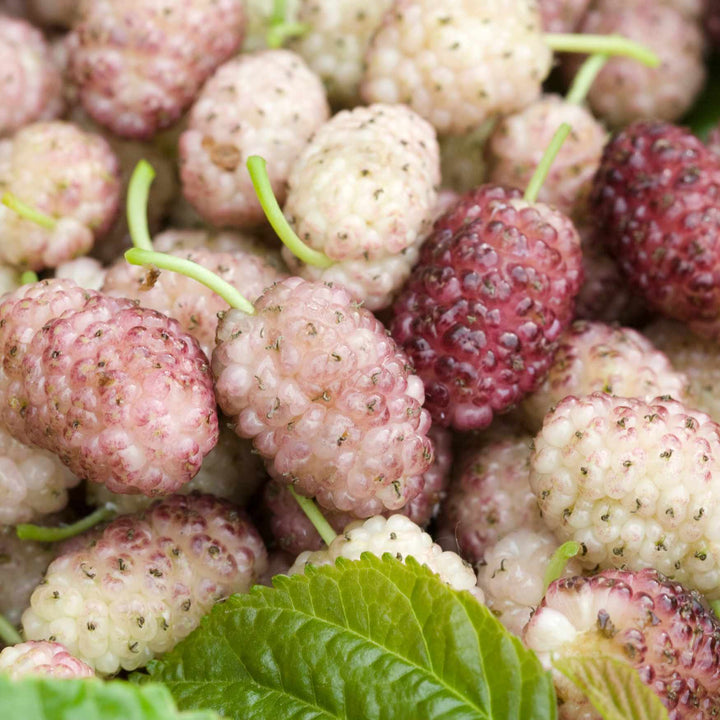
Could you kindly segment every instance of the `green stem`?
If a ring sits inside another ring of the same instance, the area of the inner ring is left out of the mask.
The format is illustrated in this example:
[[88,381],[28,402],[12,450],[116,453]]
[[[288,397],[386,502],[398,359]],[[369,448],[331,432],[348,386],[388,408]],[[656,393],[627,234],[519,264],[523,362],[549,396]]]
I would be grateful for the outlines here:
[[191,260],[140,248],[131,248],[125,252],[124,258],[131,264],[142,266],[151,266],[179,273],[195,280],[206,286],[225,300],[230,307],[239,309],[246,313],[251,315],[255,313],[254,306],[230,284],[206,268]]
[[568,541],[562,545],[554,552],[549,561],[544,576],[544,588],[547,592],[549,585],[560,577],[563,573],[569,560],[580,552],[581,548],[580,543],[573,541]]
[[15,212],[23,218],[32,222],[46,229],[51,230],[57,226],[57,220],[26,204],[10,192],[5,192],[2,197],[0,202]]
[[130,180],[128,188],[126,205],[128,226],[134,247],[146,250],[152,250],[153,248],[147,220],[147,209],[150,187],[155,177],[154,169],[147,160],[142,159],[137,163]]
[[287,0],[273,0],[273,6],[269,21],[271,25],[276,25],[285,22],[287,11]]
[[316,529],[325,543],[329,546],[337,536],[334,530],[328,522],[312,499],[299,495],[292,486],[288,486],[291,493],[300,506],[303,511]]
[[0,614],[0,638],[7,646],[15,645],[23,642],[23,639],[15,627],[4,616]]
[[309,247],[295,233],[284,216],[280,207],[273,193],[266,167],[266,162],[262,157],[254,155],[249,157],[246,164],[256,193],[267,218],[280,239],[297,258],[306,264],[320,268],[326,268],[333,265],[333,261],[324,254]]
[[286,0],[274,0],[272,12],[269,19],[269,26],[266,35],[266,43],[268,47],[274,49],[282,47],[287,39],[303,35],[310,29],[309,25],[302,23],[287,21],[287,13]]
[[20,284],[23,285],[38,282],[39,279],[37,274],[33,271],[29,270],[23,272],[20,276]]
[[585,99],[597,75],[610,57],[606,54],[596,54],[587,58],[578,71],[568,92],[565,99],[568,103],[580,105]]
[[277,25],[271,26],[266,33],[266,43],[268,48],[275,49],[282,47],[287,40],[292,37],[298,37],[303,35],[309,31],[310,27],[308,24],[296,22],[287,22]]
[[544,41],[551,49],[557,52],[567,52],[593,54],[606,54],[610,56],[625,56],[636,60],[650,67],[657,67],[661,64],[659,57],[650,49],[623,36],[617,34],[605,35],[548,33],[543,35]]
[[571,131],[571,126],[567,123],[562,123],[556,131],[537,167],[524,193],[524,198],[527,202],[532,203],[536,202],[538,194],[563,143]]
[[107,503],[85,517],[72,524],[53,527],[47,527],[31,524],[20,524],[16,526],[16,535],[22,540],[29,540],[41,542],[58,542],[76,536],[100,523],[113,518],[117,513],[116,507],[111,503]]

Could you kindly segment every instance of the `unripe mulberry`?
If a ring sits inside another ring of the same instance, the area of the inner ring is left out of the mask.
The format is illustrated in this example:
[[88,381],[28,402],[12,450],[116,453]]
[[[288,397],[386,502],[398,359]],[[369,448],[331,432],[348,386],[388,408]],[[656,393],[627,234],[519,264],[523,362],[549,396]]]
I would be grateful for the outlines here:
[[366,102],[406,103],[434,126],[439,133],[460,134],[473,130],[490,117],[515,111],[539,97],[542,82],[549,72],[553,54],[543,41],[537,3],[518,0],[498,3],[494,0],[395,0],[372,39],[365,60],[365,71],[361,86],[361,95]]
[[118,161],[107,142],[99,136],[84,132],[73,124],[54,121],[28,125],[11,138],[0,141],[0,186],[26,204],[55,220],[55,228],[49,229],[21,216],[10,208],[0,205],[0,235],[4,238],[0,248],[0,261],[26,269],[37,270],[58,265],[90,250],[96,236],[100,237],[110,227],[119,205],[120,185]]
[[371,311],[388,306],[417,259],[419,246],[432,222],[440,178],[439,147],[432,127],[406,106],[377,104],[338,113],[320,128],[301,154],[291,170],[284,212],[299,237],[313,248],[326,254],[335,263],[326,270],[302,264],[285,249],[283,255],[290,269],[307,279],[340,283]]
[[12,525],[34,521],[40,517],[63,509],[68,501],[68,490],[79,483],[79,479],[67,469],[56,455],[50,452],[26,445],[16,440],[4,429],[0,426],[0,525]]
[[560,402],[554,411],[546,416],[542,430],[536,437],[531,458],[530,484],[537,497],[543,520],[560,541],[575,540],[583,545],[582,563],[586,567],[641,569],[648,566],[707,594],[710,599],[720,596],[720,427],[706,415],[667,398],[657,398],[651,402],[596,393],[579,399],[571,395]]
[[45,676],[58,679],[81,678],[93,677],[95,673],[91,667],[71,655],[61,643],[42,641],[29,641],[6,647],[0,653],[0,673],[9,676],[14,679],[30,676]]
[[56,640],[66,646],[71,653],[104,675],[144,666],[150,659],[169,650],[192,630],[216,602],[236,592],[246,592],[265,569],[267,554],[259,536],[244,514],[231,504],[206,495],[173,496],[155,504],[142,516],[123,515],[106,527],[99,538],[55,559],[48,569],[44,580],[33,593],[30,608],[23,614],[23,627],[27,638]]
[[322,80],[327,90],[328,98],[334,106],[353,107],[360,104],[359,87],[363,71],[363,62],[371,37],[380,24],[385,12],[392,4],[392,0],[344,0],[340,2],[333,0],[299,0],[295,20],[306,25],[309,29],[298,38],[291,41],[289,46],[303,57],[310,67]]
[[0,613],[11,625],[19,625],[21,615],[28,606],[31,593],[41,580],[47,567],[55,555],[54,549],[46,544],[18,538],[14,527],[3,525],[0,529]]
[[217,66],[230,57],[241,45],[244,29],[243,0],[184,0],[169,5],[165,0],[81,0],[78,19],[73,31],[78,36],[71,59],[72,72],[80,90],[80,99],[88,114],[117,134],[126,137],[149,138],[158,130],[172,125],[196,95],[199,88]]
[[24,20],[11,18],[2,14],[0,18],[0,65],[3,69],[0,85],[0,96],[2,100],[0,107],[0,136],[11,134],[30,123],[42,120],[49,120],[60,115],[63,109],[61,76],[53,61],[50,49],[41,32]]
[[542,424],[544,416],[560,401],[568,395],[580,396],[601,392],[623,397],[635,397],[649,400],[662,395],[681,401],[685,399],[688,381],[684,374],[675,370],[667,356],[637,330],[600,323],[576,321],[563,335],[548,374],[539,389],[527,396],[522,403],[522,413],[532,431],[536,432]]
[[339,287],[290,278],[272,287],[256,302],[254,316],[234,309],[226,313],[218,325],[218,341],[212,360],[218,402],[224,413],[233,419],[239,436],[252,438],[271,475],[293,484],[301,494],[316,498],[321,505],[365,517],[387,510],[400,508],[421,491],[422,476],[432,461],[432,447],[427,435],[431,419],[423,408],[424,394],[421,380],[411,372],[406,358],[372,313],[352,302],[347,292]]
[[265,216],[245,164],[250,155],[259,155],[265,159],[272,189],[279,203],[284,203],[289,174],[299,155],[319,127],[328,119],[329,110],[322,83],[297,53],[281,49],[241,55],[220,66],[203,87],[190,112],[188,126],[179,139],[180,173],[184,195],[205,220],[217,226],[254,226],[264,220]]
[[[503,537],[485,550],[482,566],[478,569],[478,585],[484,591],[487,605],[506,627],[516,635],[520,635],[535,609],[543,599],[545,575],[549,561],[558,547],[558,542],[546,528],[535,530],[518,528]],[[571,559],[564,568],[562,577],[571,577],[581,574],[581,568],[577,560]]]
[[690,331],[685,325],[678,322],[661,318],[643,328],[643,332],[658,349],[665,353],[676,370],[685,374],[689,383],[686,402],[688,406],[696,408],[711,416],[715,422],[720,423],[720,343],[700,337]]
[[357,561],[365,551],[381,557],[386,553],[390,553],[404,562],[409,555],[434,572],[446,583],[456,590],[469,590],[480,602],[484,600],[482,592],[476,585],[477,578],[471,567],[455,553],[446,551],[432,541],[432,537],[404,515],[393,515],[388,518],[377,516],[364,521],[356,521],[347,526],[325,550],[301,553],[289,571],[290,575],[303,572],[306,565],[330,565],[340,556]]

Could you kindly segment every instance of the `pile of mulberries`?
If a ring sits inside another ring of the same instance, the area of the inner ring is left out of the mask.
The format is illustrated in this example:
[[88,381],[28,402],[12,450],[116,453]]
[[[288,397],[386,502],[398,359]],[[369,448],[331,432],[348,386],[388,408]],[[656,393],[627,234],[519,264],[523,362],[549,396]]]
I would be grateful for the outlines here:
[[[0,652],[0,673],[103,677],[141,668],[190,633],[215,603],[275,577],[369,552],[422,562],[454,588],[468,591],[544,661],[581,650],[623,658],[659,696],[673,719],[710,720],[717,715],[720,628],[706,605],[720,594],[720,125],[700,137],[676,122],[695,104],[708,71],[709,49],[719,36],[717,3],[703,0],[288,0],[27,0],[7,0],[0,11],[0,446],[0,612],[26,641]],[[572,32],[587,33],[619,33],[654,50],[661,66],[647,67],[633,57],[609,57],[600,69],[565,51]],[[593,719],[593,709],[555,672],[561,720]],[[61,544],[42,541],[71,532],[88,512],[103,523]],[[141,158],[157,169],[154,184],[129,186]],[[163,254],[138,267],[122,254],[132,245]],[[551,164],[547,152],[565,122],[571,129]]]

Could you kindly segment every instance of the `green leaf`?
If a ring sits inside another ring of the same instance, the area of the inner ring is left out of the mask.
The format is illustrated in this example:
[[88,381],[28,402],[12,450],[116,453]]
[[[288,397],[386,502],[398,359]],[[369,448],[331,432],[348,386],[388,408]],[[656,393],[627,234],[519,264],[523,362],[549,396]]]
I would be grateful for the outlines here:
[[708,132],[720,122],[720,53],[711,57],[707,66],[707,80],[704,88],[689,114],[684,118],[683,123],[691,128],[693,132],[704,140],[707,136]]
[[179,712],[171,695],[167,688],[157,683],[148,683],[140,687],[121,680],[106,682],[97,679],[85,679],[63,680],[38,677],[30,677],[14,680],[0,674],[0,707],[5,718],[35,720],[218,720],[216,713],[207,710],[195,712]]
[[605,720],[669,720],[668,712],[658,697],[648,686],[643,683],[637,671],[625,662],[609,657],[569,657],[556,660],[553,665],[585,693],[592,704]]
[[162,660],[150,664],[151,679],[166,682],[181,708],[210,707],[228,718],[313,720],[382,718],[389,720],[417,719],[542,720],[556,718],[556,700],[552,681],[533,653],[502,627],[495,617],[469,593],[454,591],[426,568],[409,558],[406,565],[388,555],[381,559],[366,553],[360,561],[339,560],[335,566],[308,568],[306,575],[275,577],[275,588],[255,587],[249,594],[237,595],[216,606],[199,627]]

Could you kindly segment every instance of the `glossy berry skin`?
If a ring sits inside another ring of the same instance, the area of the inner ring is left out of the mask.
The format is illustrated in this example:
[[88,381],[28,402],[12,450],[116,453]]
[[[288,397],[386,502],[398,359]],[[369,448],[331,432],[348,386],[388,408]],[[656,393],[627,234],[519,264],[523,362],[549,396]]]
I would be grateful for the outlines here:
[[468,193],[436,221],[433,231],[422,248],[420,261],[395,304],[391,333],[410,357],[425,386],[427,406],[436,423],[463,431],[487,427],[496,413],[507,409],[540,384],[550,364],[559,336],[572,318],[574,297],[582,280],[580,239],[571,221],[546,205],[525,203],[519,190],[486,185]]
[[632,124],[616,135],[606,147],[594,183],[590,201],[598,231],[631,284],[639,290],[654,309],[666,315],[689,323],[697,333],[711,337],[720,337],[720,158],[687,130],[667,123],[643,120]]

